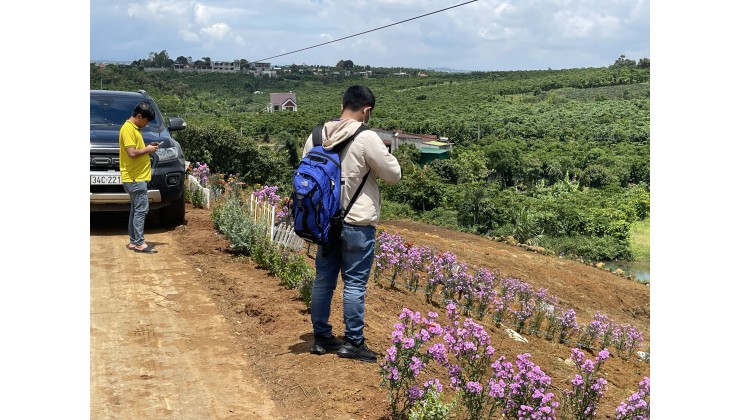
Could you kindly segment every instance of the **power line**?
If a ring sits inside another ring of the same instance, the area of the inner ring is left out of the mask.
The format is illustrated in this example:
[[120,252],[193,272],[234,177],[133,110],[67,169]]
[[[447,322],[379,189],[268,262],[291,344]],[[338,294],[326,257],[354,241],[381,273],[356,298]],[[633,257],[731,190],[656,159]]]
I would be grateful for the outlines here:
[[382,29],[417,19],[424,17],[461,6],[478,1],[479,0],[472,0],[466,2],[451,6],[431,12],[401,21],[358,33],[340,38],[335,40],[329,41],[300,49],[278,55],[273,56],[254,61],[252,62],[261,62],[275,58],[310,49],[336,42]]

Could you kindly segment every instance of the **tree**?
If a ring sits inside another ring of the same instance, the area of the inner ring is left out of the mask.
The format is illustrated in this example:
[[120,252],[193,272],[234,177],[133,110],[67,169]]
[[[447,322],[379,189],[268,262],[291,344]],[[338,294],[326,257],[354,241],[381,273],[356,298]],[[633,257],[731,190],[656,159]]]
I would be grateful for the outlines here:
[[166,50],[162,50],[162,51],[158,53],[154,52],[150,52],[149,57],[149,63],[148,63],[150,67],[162,68],[171,67],[174,61],[170,59],[168,54]]
[[336,65],[337,68],[342,69],[349,70],[353,69],[354,65],[354,63],[350,60],[340,60]]
[[444,185],[441,180],[435,172],[429,168],[426,167],[411,174],[404,174],[402,181],[402,191],[403,201],[407,202],[415,210],[427,211],[431,210],[440,205],[444,194]]
[[485,156],[476,148],[471,148],[465,150],[458,155],[453,161],[454,166],[458,177],[458,182],[465,183],[486,180],[491,171],[486,166]]
[[189,63],[188,58],[187,58],[183,56],[178,56],[176,60],[175,61],[176,64],[185,65],[186,65]]
[[615,68],[626,67],[634,67],[636,66],[636,62],[634,60],[626,59],[626,57],[623,53],[614,63],[611,67]]
[[616,179],[609,169],[602,165],[594,164],[587,167],[583,172],[580,180],[581,186],[595,187],[598,188],[603,187],[617,180]]
[[441,178],[442,182],[449,184],[458,184],[458,177],[457,170],[452,160],[448,159],[436,159],[425,166],[429,167],[433,171]]
[[514,180],[519,176],[522,166],[520,149],[524,149],[515,140],[497,140],[487,147],[486,154],[487,162],[487,166],[495,171],[499,176],[503,187],[514,185]]
[[473,183],[465,183],[460,185],[458,189],[462,191],[462,195],[457,206],[457,219],[459,224],[466,227],[477,228],[482,209],[482,203],[485,196],[485,190],[483,184],[479,182]]
[[394,155],[397,159],[404,173],[408,173],[415,172],[419,162],[421,155],[421,151],[414,146],[409,144],[403,144],[398,147],[394,150]]

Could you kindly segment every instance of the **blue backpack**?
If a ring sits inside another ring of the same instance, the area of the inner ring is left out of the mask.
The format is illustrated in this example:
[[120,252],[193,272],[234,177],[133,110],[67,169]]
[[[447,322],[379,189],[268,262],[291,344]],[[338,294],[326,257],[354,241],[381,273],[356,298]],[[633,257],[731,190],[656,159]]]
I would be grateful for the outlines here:
[[340,240],[342,222],[359,195],[369,173],[365,175],[361,184],[346,209],[342,210],[341,199],[341,168],[339,152],[361,132],[368,129],[364,124],[349,138],[331,150],[324,149],[322,145],[322,135],[323,125],[319,125],[312,130],[313,147],[301,161],[293,174],[292,181],[293,190],[291,195],[292,201],[291,210],[294,223],[294,230],[297,235],[309,242],[324,246],[326,250]]

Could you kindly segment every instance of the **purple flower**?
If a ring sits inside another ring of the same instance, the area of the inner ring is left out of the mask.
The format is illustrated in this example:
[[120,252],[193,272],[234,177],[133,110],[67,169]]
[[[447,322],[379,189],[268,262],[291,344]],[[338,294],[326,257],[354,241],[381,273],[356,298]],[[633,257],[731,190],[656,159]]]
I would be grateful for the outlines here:
[[475,394],[479,394],[482,392],[483,388],[481,384],[476,381],[468,381],[466,385],[466,387],[467,391],[472,393]]

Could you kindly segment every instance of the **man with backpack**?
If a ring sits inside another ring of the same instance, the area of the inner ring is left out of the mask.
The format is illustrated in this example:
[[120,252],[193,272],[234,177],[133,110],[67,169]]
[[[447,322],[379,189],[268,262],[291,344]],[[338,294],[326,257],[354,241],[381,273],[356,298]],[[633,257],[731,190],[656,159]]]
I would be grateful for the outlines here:
[[[389,184],[396,184],[401,178],[401,169],[397,160],[388,150],[378,135],[370,130],[362,130],[356,135],[358,129],[368,122],[375,105],[375,98],[369,87],[356,85],[348,88],[343,95],[341,116],[324,124],[321,137],[323,146],[326,150],[339,149],[341,172],[341,196],[342,208],[346,209],[355,195],[355,199],[341,224],[341,239],[328,246],[319,245],[316,255],[316,277],[312,290],[311,311],[314,339],[310,352],[314,354],[324,354],[329,351],[337,351],[338,356],[374,363],[378,356],[367,347],[363,333],[366,289],[374,259],[376,226],[380,215],[380,191],[376,180],[378,177]],[[334,336],[329,321],[332,299],[340,271],[343,279],[343,314],[345,326],[345,343]],[[315,146],[310,135],[304,147],[304,157]]]

